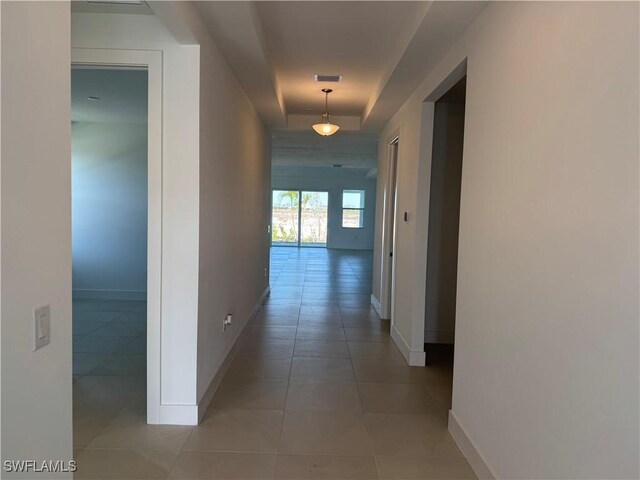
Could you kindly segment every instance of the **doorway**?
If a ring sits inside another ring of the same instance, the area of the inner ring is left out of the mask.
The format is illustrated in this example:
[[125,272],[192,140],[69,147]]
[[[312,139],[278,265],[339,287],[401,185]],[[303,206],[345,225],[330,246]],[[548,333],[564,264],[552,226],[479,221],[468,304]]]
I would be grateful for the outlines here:
[[318,247],[323,248],[327,246],[328,205],[328,191],[280,190],[272,190],[272,246]]
[[433,135],[429,197],[428,235],[425,310],[425,345],[427,365],[444,364],[452,365],[455,331],[457,270],[463,150],[466,89],[466,76],[464,76],[434,103]]
[[106,417],[115,412],[116,405],[105,406],[103,410],[81,404],[82,392],[98,386],[107,390],[118,390],[123,396],[123,401],[140,403],[146,396],[147,299],[148,191],[148,72],[146,68],[114,68],[73,65],[71,73],[72,124],[71,129],[72,162],[72,283],[73,293],[72,326],[73,339],[72,346],[74,391],[78,392],[74,404],[74,448],[88,446],[98,432],[88,426],[87,418]]
[[[143,416],[149,424],[161,424],[160,383],[162,173],[162,57],[159,51],[73,49],[72,53],[72,77],[90,76],[110,78],[100,83],[83,82],[90,90],[78,89],[78,83],[72,86],[73,176],[72,194],[73,236],[74,333],[78,337],[94,335],[90,342],[77,337],[74,361],[76,374],[74,386],[74,429],[78,420],[82,431],[91,436],[96,411],[76,412],[75,407],[89,407],[82,399],[87,390],[81,383],[91,384],[101,391],[118,391],[118,401],[134,391]],[[110,413],[117,412],[122,406],[111,398],[103,404]],[[90,236],[101,230],[108,232],[94,246]],[[114,265],[122,265],[124,260],[137,272],[129,276],[127,268],[117,269]],[[104,352],[80,352],[79,349],[102,349]],[[136,337],[122,346],[124,340],[113,337]],[[111,255],[109,263],[103,259],[105,252]],[[84,419],[89,422],[92,428],[85,430]],[[114,381],[112,386],[102,385],[110,379]],[[80,434],[78,441],[82,443],[84,436]],[[101,342],[100,336],[109,338]]]

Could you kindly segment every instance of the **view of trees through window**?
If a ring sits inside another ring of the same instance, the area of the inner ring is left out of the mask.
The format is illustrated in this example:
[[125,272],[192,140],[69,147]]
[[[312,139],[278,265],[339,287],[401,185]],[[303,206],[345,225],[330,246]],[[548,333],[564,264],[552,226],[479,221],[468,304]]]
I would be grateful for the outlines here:
[[328,192],[294,191],[274,190],[272,204],[272,244],[279,245],[325,246],[327,239]]

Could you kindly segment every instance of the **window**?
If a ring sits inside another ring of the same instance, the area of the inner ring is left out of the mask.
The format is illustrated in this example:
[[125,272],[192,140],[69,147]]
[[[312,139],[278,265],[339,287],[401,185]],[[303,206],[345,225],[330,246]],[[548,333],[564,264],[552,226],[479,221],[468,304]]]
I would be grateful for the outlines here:
[[342,228],[364,228],[364,217],[365,195],[365,191],[361,190],[343,190],[342,209]]

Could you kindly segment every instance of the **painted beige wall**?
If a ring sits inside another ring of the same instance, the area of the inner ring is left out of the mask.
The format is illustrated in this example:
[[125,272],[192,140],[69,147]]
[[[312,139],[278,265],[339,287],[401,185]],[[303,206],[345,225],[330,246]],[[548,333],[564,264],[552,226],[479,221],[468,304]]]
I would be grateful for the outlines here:
[[[267,229],[270,219],[270,139],[256,111],[207,32],[194,25],[193,30],[201,46],[200,139],[200,205],[198,333],[198,402],[202,402],[204,396],[257,304],[268,287],[268,277],[264,270],[269,268],[269,235]],[[223,320],[228,313],[233,315],[232,325],[223,331]]]
[[[1,67],[2,73],[1,102],[1,206],[1,268],[2,272],[1,319],[2,460],[72,460],[71,363],[71,228],[70,85],[69,2],[1,2]],[[51,309],[51,343],[34,353],[33,308],[48,304]],[[30,472],[20,478],[71,478],[71,475],[38,474]],[[2,478],[19,478],[4,472]]]
[[398,299],[394,324],[406,342],[417,348],[424,315],[425,208],[428,195],[428,154],[420,133],[432,127],[423,113],[423,101],[466,57],[468,78],[462,187],[453,414],[497,478],[638,478],[638,377],[639,296],[638,73],[639,44],[638,3],[500,2],[490,4],[389,123],[381,134],[380,153],[392,133],[399,129],[399,211],[408,210],[413,221],[399,224],[397,255]]
[[[175,36],[185,42],[197,43],[200,47],[199,130],[199,223],[197,364],[197,402],[202,413],[219,378],[215,375],[224,368],[224,361],[231,350],[244,326],[268,287],[268,277],[264,272],[269,260],[269,237],[267,231],[270,201],[270,147],[268,135],[254,108],[213,41],[207,28],[190,2],[152,2],[152,9]],[[233,317],[232,325],[223,332],[223,320],[229,312]]]

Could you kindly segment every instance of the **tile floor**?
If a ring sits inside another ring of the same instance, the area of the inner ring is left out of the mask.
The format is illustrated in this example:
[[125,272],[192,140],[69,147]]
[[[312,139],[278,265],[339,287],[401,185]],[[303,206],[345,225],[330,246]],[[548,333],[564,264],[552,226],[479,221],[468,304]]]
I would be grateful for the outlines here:
[[85,300],[74,300],[73,307],[73,377],[74,383],[86,376],[144,376],[146,372],[146,301],[99,300],[83,299]]
[[[185,479],[467,479],[475,477],[447,431],[446,422],[451,395],[451,367],[446,365],[426,368],[409,368],[389,337],[389,325],[370,308],[372,261],[370,252],[284,248],[272,248],[271,276],[272,292],[259,315],[243,332],[237,354],[199,427],[145,425],[144,371],[140,367],[141,348],[138,312],[144,312],[141,305],[108,303],[96,311],[79,302],[74,310],[75,333],[85,332],[75,341],[81,350],[74,351],[74,375],[74,440],[79,468],[75,478]],[[103,344],[94,337],[110,338]],[[110,316],[116,310],[121,316]]]

